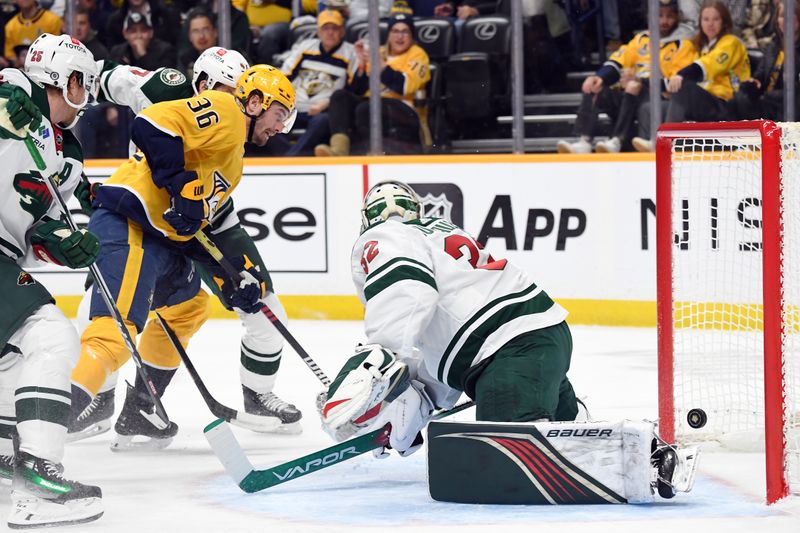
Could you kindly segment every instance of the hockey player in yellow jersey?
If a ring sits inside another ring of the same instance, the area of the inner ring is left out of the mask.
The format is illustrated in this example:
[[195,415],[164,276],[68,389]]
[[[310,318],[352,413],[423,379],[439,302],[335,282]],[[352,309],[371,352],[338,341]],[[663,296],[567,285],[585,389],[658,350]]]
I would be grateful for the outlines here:
[[[234,95],[220,91],[204,91],[191,98],[154,104],[137,115],[132,126],[132,140],[141,150],[121,166],[97,192],[89,227],[96,229],[102,248],[97,262],[132,336],[143,331],[149,310],[157,310],[185,345],[207,318],[207,295],[200,287],[200,279],[191,260],[201,262],[220,282],[232,305],[247,312],[263,296],[265,281],[245,257],[228,257],[231,262],[239,265],[246,279],[233,282],[191,236],[206,226],[242,178],[244,141],[263,146],[273,135],[290,130],[296,114],[294,87],[278,69],[265,65],[257,65],[246,70],[239,79]],[[131,357],[98,293],[92,293],[90,323],[81,336],[81,357],[73,373],[73,383],[94,397],[107,377]],[[151,412],[144,383],[137,377],[114,428],[118,436],[111,448],[126,449],[137,434],[149,438],[159,446],[167,445],[178,429],[175,423],[164,429],[155,428],[141,412]],[[163,332],[153,331],[143,336],[139,347],[158,394],[162,394],[177,368],[175,353]]]
[[[648,139],[650,126],[649,82],[650,78],[650,35],[646,31],[637,34],[625,45],[613,53],[599,70],[585,79],[582,88],[583,95],[575,123],[575,133],[577,141],[560,140],[557,144],[557,150],[561,153],[588,153],[592,151],[592,141],[599,111],[605,111],[615,120],[610,139],[595,143],[596,152],[620,152],[625,146],[632,133],[631,128],[635,118],[638,122],[638,137]],[[696,59],[697,53],[679,23],[678,5],[676,0],[661,0],[659,11],[660,49],[659,57],[662,78],[666,80]]]

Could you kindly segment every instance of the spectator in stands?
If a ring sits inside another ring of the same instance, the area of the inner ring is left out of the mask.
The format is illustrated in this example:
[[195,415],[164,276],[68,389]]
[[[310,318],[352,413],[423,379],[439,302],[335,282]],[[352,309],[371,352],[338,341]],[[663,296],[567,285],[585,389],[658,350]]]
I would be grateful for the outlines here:
[[106,34],[109,18],[116,10],[111,3],[111,0],[78,0],[76,7],[86,9],[89,14],[90,25],[98,40],[106,47],[108,43]]
[[114,46],[124,41],[123,30],[124,23],[130,13],[137,13],[148,16],[154,32],[154,36],[160,40],[167,42],[173,45],[177,44],[178,29],[180,25],[180,16],[178,12],[167,6],[160,0],[124,0],[121,8],[109,17],[107,32],[107,46]]
[[288,25],[292,18],[291,5],[291,0],[232,0],[233,6],[245,13],[248,19],[252,34],[251,39],[256,45],[254,51],[257,62],[269,64],[273,64],[273,56],[281,52],[286,46],[286,37],[288,33]]
[[[681,24],[685,29],[689,30],[693,33],[698,31],[698,25],[700,12],[705,0],[679,0],[679,9],[681,17]],[[731,16],[732,24],[732,33],[739,35],[745,24],[747,16],[747,9],[754,0],[721,0],[726,6]]]
[[[367,16],[369,15],[369,0],[351,0],[349,5],[347,5],[341,8],[348,24],[362,20],[367,20]],[[378,0],[378,13],[381,19],[388,17],[394,4],[394,0]]]
[[[525,94],[532,94],[546,92],[562,92],[566,90],[566,81],[571,51],[570,26],[565,12],[555,0],[541,0],[533,3],[524,2],[522,6],[524,55],[524,72]],[[510,1],[501,1],[500,12],[510,18]]]
[[[392,124],[399,129],[419,135],[421,126],[420,113],[425,110],[414,110],[414,98],[418,90],[423,90],[430,79],[429,60],[424,50],[413,42],[413,18],[405,14],[396,14],[389,19],[387,44],[380,47],[380,75],[382,87],[381,107],[384,124]],[[357,72],[349,88],[335,91],[331,98],[329,112],[331,135],[330,144],[321,144],[315,147],[315,156],[338,156],[349,155],[351,148],[351,140],[355,136],[356,140],[366,139],[369,134],[369,102],[367,97],[369,82],[369,52],[363,39],[354,44],[358,60]]]
[[354,45],[345,41],[344,19],[341,13],[335,10],[323,10],[317,18],[317,38],[309,39],[296,43],[281,68],[284,73],[292,82],[296,90],[298,116],[294,127],[307,129],[290,148],[284,134],[277,136],[269,142],[276,144],[284,143],[285,156],[303,155],[313,155],[315,146],[326,141],[330,136],[329,121],[327,112],[332,94],[337,90],[343,89],[353,81],[358,63]]
[[[777,6],[776,19],[777,39],[768,44],[763,50],[763,57],[754,71],[752,79],[742,82],[739,91],[735,93],[733,101],[734,105],[734,118],[744,120],[764,118],[779,121],[783,120],[784,81],[783,77],[784,65],[784,34],[785,8],[783,2]],[[800,41],[800,1],[790,0],[795,2],[795,16],[794,20],[795,40],[795,74],[800,73],[800,54],[798,48]],[[800,109],[800,91],[796,91],[795,98],[795,109]]]
[[[740,81],[750,79],[751,75],[748,54],[741,40],[732,33],[733,23],[730,13],[722,0],[707,0],[701,8],[699,24],[700,30],[692,41],[699,54],[698,59],[669,78],[667,82],[667,90],[671,95],[665,119],[666,122],[701,121],[716,121],[727,120],[730,115],[728,102],[732,100]],[[634,148],[639,151],[653,151],[653,143],[649,138],[635,137],[633,141]]]
[[[30,45],[41,33],[48,33],[56,35],[61,35],[62,21],[58,16],[39,6],[37,0],[14,0],[20,12],[9,20],[5,27],[4,57],[8,61],[13,63],[16,58],[14,47],[22,45]],[[21,68],[24,65],[15,65]]]
[[180,67],[188,76],[191,80],[191,73],[194,63],[200,54],[207,49],[218,44],[218,32],[213,15],[203,7],[199,7],[189,11],[186,18],[189,46],[183,47],[179,53],[179,63]]
[[[246,15],[241,11],[232,7],[229,11],[231,28],[231,49],[236,50],[249,60],[250,56],[250,50],[251,36],[249,23]],[[179,41],[179,56],[188,52],[191,47],[189,36],[189,14],[181,27],[181,37]],[[204,9],[213,15],[214,26],[218,28],[217,22],[218,18],[219,3],[218,0],[200,0],[195,7],[198,9]]]
[[176,67],[176,58],[174,48],[164,41],[154,36],[154,30],[149,17],[141,13],[132,11],[128,15],[123,24],[123,34],[126,42],[113,47],[110,52],[110,58],[118,63],[136,66],[148,70],[155,70],[161,67]]
[[746,12],[746,18],[742,30],[741,37],[747,49],[763,49],[767,47],[774,41],[776,34],[775,22],[777,7],[775,0],[750,0],[748,8]]
[[74,13],[73,32],[73,36],[84,44],[92,53],[95,60],[102,60],[109,57],[109,52],[102,42],[98,39],[97,32],[92,28],[89,9],[83,6],[77,6]]
[[[650,42],[648,32],[641,32],[625,45],[612,54],[607,62],[594,74],[585,79],[582,86],[583,94],[575,125],[575,134],[580,137],[577,142],[558,141],[557,150],[561,153],[590,153],[592,148],[591,143],[599,111],[604,109],[615,119],[611,137],[606,141],[600,141],[594,146],[597,152],[619,153],[630,137],[633,124],[638,109],[646,109],[649,105]],[[659,10],[660,52],[659,56],[662,76],[667,79],[698,57],[694,47],[679,28],[678,8],[676,0],[661,0]],[[640,137],[649,138],[649,113],[646,120],[639,119]]]
[[[0,0],[0,25],[3,29],[9,21],[16,15],[17,9],[14,0]],[[11,62],[2,54],[0,57],[0,68],[5,68],[11,65]],[[0,34],[0,49],[5,50],[5,33],[3,30]]]

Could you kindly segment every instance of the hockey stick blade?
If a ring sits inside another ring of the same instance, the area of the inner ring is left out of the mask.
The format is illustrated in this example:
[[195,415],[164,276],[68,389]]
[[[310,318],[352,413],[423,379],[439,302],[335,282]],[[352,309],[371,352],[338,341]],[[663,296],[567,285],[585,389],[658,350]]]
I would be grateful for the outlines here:
[[261,470],[254,469],[242,450],[229,427],[219,419],[204,429],[204,433],[210,445],[227,472],[244,492],[251,493],[260,491],[306,475],[358,456],[374,449],[389,444],[390,424],[366,434],[273,467]]
[[280,418],[263,416],[238,411],[220,403],[211,395],[175,333],[162,317],[156,312],[157,319],[181,359],[209,409],[213,415],[240,427],[258,432],[268,432],[277,429],[281,424]]
[[[366,434],[270,468],[259,470],[254,469],[229,427],[219,419],[205,428],[204,433],[210,445],[227,472],[244,492],[251,493],[263,490],[343,462],[380,447],[388,445],[391,427],[388,423],[382,427]],[[451,409],[436,414],[432,419],[440,419],[462,411],[475,405],[471,400],[458,405]]]

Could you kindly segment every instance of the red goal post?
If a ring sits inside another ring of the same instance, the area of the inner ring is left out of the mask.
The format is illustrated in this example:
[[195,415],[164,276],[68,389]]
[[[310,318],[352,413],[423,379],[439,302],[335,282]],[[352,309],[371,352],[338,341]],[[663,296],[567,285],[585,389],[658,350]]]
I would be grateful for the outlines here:
[[[658,348],[660,434],[670,442],[716,441],[737,449],[765,449],[767,502],[772,503],[800,489],[800,297],[800,124],[778,124],[768,121],[662,124],[656,138],[656,176]],[[688,419],[691,410],[701,410],[708,418],[701,427],[693,427]]]

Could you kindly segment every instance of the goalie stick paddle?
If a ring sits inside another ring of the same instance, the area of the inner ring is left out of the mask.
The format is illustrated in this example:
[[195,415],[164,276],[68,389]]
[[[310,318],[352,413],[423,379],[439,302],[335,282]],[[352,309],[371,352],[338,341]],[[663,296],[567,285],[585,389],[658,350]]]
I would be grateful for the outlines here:
[[[138,373],[147,387],[147,392],[154,405],[154,414],[139,410],[141,414],[158,428],[163,429],[169,426],[170,421],[157,392],[156,388],[145,368],[133,338],[125,325],[122,317],[112,297],[111,292],[95,263],[89,265],[89,269],[97,284],[101,295],[134,361]],[[57,184],[52,176],[45,176],[45,181],[52,196],[58,202],[69,228],[74,232],[79,229],[71,215],[66,203],[60,193]],[[31,136],[27,135],[24,142],[36,165],[39,170],[45,170],[47,166],[33,143]]]
[[[320,381],[326,388],[330,386],[331,381],[325,373],[316,363],[307,352],[299,343],[267,305],[262,302],[260,311],[274,326]],[[216,261],[218,262],[232,280],[241,279],[241,274],[225,257],[213,241],[201,230],[195,233],[194,236],[212,257]]]
[[157,319],[181,359],[209,409],[213,415],[230,423],[257,432],[266,432],[274,430],[281,425],[280,419],[276,417],[261,416],[235,410],[220,403],[211,395],[175,333],[163,318],[156,312]]
[[[228,474],[244,492],[253,493],[287,482],[345,461],[377,448],[388,445],[391,427],[388,423],[380,428],[366,434],[267,469],[256,470],[245,454],[229,427],[220,418],[203,429],[207,440]],[[440,419],[454,414],[473,406],[475,402],[470,401],[457,405],[452,409],[435,414],[433,419]]]

